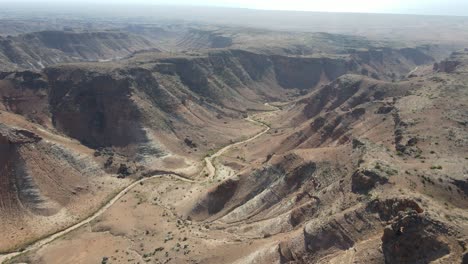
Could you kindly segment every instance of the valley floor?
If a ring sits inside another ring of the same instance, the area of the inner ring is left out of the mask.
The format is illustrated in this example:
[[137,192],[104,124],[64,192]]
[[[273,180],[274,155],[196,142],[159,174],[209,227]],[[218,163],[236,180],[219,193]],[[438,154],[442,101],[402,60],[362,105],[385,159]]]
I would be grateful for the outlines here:
[[[0,255],[0,263],[18,262],[25,257],[35,263],[87,263],[98,262],[106,248],[112,251],[107,255],[113,260],[124,263],[135,261],[149,261],[148,256],[154,257],[157,262],[156,252],[160,253],[161,263],[165,263],[172,259],[163,246],[171,245],[177,252],[182,251],[187,258],[177,260],[185,263],[195,255],[206,257],[211,247],[218,246],[220,242],[212,242],[218,240],[227,240],[234,245],[240,245],[243,240],[235,236],[228,239],[224,236],[230,232],[220,231],[211,233],[201,232],[193,237],[197,229],[209,230],[208,224],[189,221],[179,216],[176,207],[183,208],[192,205],[189,198],[202,193],[206,188],[231,176],[224,173],[216,159],[232,148],[252,141],[269,131],[270,127],[256,120],[256,116],[262,113],[246,118],[246,120],[264,128],[261,132],[244,140],[233,143],[221,149],[203,160],[205,166],[200,175],[204,176],[200,179],[193,179],[175,174],[167,174],[151,175],[136,181],[119,192],[96,212],[91,216],[72,226],[37,241],[18,252]],[[144,242],[140,242],[141,249],[133,249],[134,237],[139,237],[137,229],[145,228],[145,236],[152,236],[147,243],[154,246],[164,239],[161,235],[167,235],[163,243],[152,253],[144,253]],[[118,222],[118,230],[112,230],[108,226],[103,231],[100,224],[109,220]],[[187,237],[191,237],[191,241],[198,237],[203,242],[197,241],[194,246],[190,246]],[[188,229],[181,233],[182,225]],[[266,112],[270,115],[279,109]],[[124,220],[128,224],[127,229],[121,220]],[[176,235],[176,240],[166,244],[167,240],[173,240]],[[186,242],[184,246],[180,246],[180,241]],[[182,204],[180,199],[174,199],[174,197],[182,197]],[[76,248],[80,244],[85,248]],[[182,194],[190,191],[190,195]],[[173,230],[164,234],[165,230]],[[184,238],[180,237],[185,234]]]

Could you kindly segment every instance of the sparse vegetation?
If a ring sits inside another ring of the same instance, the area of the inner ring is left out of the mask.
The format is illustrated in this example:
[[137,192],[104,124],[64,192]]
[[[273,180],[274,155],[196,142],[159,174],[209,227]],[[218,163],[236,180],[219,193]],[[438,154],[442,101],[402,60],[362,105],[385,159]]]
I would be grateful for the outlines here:
[[[456,39],[415,47],[421,40],[430,41],[423,31],[417,40],[389,40],[388,36],[377,34],[374,25],[371,38],[341,34],[278,31],[205,23],[152,24],[150,17],[142,26],[141,21],[85,22],[71,18],[64,22],[74,24],[67,34],[75,36],[102,31],[110,37],[122,32],[119,43],[112,37],[96,51],[92,41],[76,39],[80,44],[39,48],[44,34],[12,34],[0,42],[0,54],[15,51],[17,56],[0,56],[6,70],[0,72],[0,141],[4,146],[5,184],[0,184],[0,203],[12,208],[0,208],[12,216],[1,226],[6,238],[2,250],[25,250],[13,261],[19,263],[50,259],[62,254],[103,263],[241,262],[342,261],[350,257],[357,263],[377,261],[415,263],[459,261],[464,250],[459,238],[466,235],[462,225],[465,214],[466,182],[463,177],[466,139],[465,135],[466,81],[467,50],[455,53],[445,62],[433,63],[443,54],[448,54]],[[84,224],[67,230],[66,235],[36,247],[24,246],[38,237],[77,222]],[[73,63],[40,67],[36,64],[100,59],[105,56],[114,61]],[[415,31],[413,25],[402,31],[392,24],[393,38]],[[129,47],[127,33],[136,36],[132,41],[147,41]],[[132,51],[156,44],[161,46],[152,51]],[[22,37],[33,43],[26,55],[27,42],[17,46]],[[88,257],[77,251],[85,243]],[[47,19],[39,19],[42,27],[47,27]],[[435,37],[446,36],[443,31]]]

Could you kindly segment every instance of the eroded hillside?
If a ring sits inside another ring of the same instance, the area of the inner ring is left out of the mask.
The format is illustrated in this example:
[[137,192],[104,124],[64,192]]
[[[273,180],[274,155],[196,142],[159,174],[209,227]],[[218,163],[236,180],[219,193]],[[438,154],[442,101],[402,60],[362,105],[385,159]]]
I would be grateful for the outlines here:
[[[72,44],[77,33],[66,33],[63,43],[41,37],[44,33],[32,34],[47,58],[51,51],[80,57],[49,62],[74,62],[44,67],[38,64],[26,70],[0,72],[0,132],[1,150],[0,221],[7,240],[0,242],[1,252],[16,252],[10,262],[53,263],[127,262],[182,263],[424,263],[456,263],[466,258],[467,226],[466,152],[467,140],[466,70],[468,63],[466,51],[454,53],[450,58],[435,64],[443,48],[428,46],[397,48],[376,47],[343,49],[334,54],[316,53],[304,46],[275,53],[278,47],[238,49],[210,49],[236,47],[238,39],[215,31],[194,30],[174,35],[165,31],[134,27],[129,29],[145,39],[123,37],[115,47],[115,36],[106,36],[100,50],[87,50]],[[159,41],[158,36],[170,43],[179,39],[178,48],[194,50],[177,53],[140,50]],[[83,223],[42,244],[32,242],[76,223]],[[76,62],[117,56],[122,50],[128,58],[109,62]],[[100,41],[93,33],[83,33],[87,42]],[[22,68],[20,61],[9,60]]]

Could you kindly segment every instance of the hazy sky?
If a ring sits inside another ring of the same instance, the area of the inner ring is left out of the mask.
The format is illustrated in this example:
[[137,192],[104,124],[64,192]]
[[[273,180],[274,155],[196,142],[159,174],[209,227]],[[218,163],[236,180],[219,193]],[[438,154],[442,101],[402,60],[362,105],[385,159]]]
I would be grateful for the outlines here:
[[[280,10],[320,11],[333,12],[399,13],[410,14],[460,15],[468,16],[468,0],[195,0],[197,1],[189,0],[17,0],[13,2],[57,2],[63,4],[64,2],[91,3],[120,4],[135,4],[140,3],[144,4],[169,5],[193,5],[210,6],[235,7],[259,9]],[[0,0],[0,2],[12,2],[12,0]]]

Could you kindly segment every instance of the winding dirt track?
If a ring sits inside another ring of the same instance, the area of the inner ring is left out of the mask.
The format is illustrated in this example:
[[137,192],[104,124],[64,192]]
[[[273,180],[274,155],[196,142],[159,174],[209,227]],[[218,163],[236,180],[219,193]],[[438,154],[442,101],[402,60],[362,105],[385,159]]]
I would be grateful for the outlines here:
[[[124,195],[138,184],[156,178],[167,177],[191,183],[204,182],[189,179],[173,174],[158,174],[141,179],[132,183],[121,191],[92,215],[84,220],[74,225],[63,230],[48,236],[30,245],[21,251],[13,252],[8,254],[0,255],[0,263],[3,263],[8,260],[22,254],[39,249],[45,245],[60,237],[85,225],[89,223],[100,216]],[[252,141],[263,135],[269,131],[270,127],[247,116],[246,120],[261,126],[265,127],[265,130],[248,139],[231,144],[221,149],[209,157],[205,158],[206,167],[209,173],[208,177],[205,181],[215,178],[216,174],[216,168],[213,163],[215,159],[233,147]]]
[[205,158],[206,167],[208,171],[208,179],[214,179],[216,175],[216,168],[214,165],[214,160],[218,157],[224,154],[225,152],[234,147],[254,140],[266,133],[270,130],[270,127],[260,122],[255,120],[250,117],[247,117],[246,120],[248,121],[265,127],[266,129],[252,137],[246,140],[237,142],[229,145],[221,149],[214,154],[210,156]]

